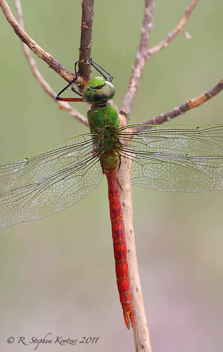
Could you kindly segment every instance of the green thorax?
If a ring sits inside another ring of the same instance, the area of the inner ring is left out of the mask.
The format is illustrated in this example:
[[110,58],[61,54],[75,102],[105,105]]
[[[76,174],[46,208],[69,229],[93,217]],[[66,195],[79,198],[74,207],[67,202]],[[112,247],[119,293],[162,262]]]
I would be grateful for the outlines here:
[[91,133],[97,133],[106,128],[117,129],[120,127],[120,121],[118,113],[116,109],[111,105],[98,106],[92,105],[91,109],[88,112],[88,120]]
[[119,133],[120,122],[118,112],[113,105],[109,104],[107,101],[113,97],[115,91],[113,85],[109,82],[102,78],[95,78],[88,82],[88,84],[83,93],[83,99],[89,103],[93,103],[93,104],[88,112],[88,120],[91,133],[95,134],[95,150],[99,156],[104,173],[112,173],[117,171],[119,164],[119,160],[118,151],[120,150]]
[[94,133],[96,136],[96,141],[95,145],[98,153],[100,157],[101,162],[104,173],[112,173],[117,171],[119,164],[119,159],[117,151],[120,150],[119,137],[119,128],[120,122],[117,110],[111,105],[99,106],[94,105],[88,112],[88,119],[91,133]]

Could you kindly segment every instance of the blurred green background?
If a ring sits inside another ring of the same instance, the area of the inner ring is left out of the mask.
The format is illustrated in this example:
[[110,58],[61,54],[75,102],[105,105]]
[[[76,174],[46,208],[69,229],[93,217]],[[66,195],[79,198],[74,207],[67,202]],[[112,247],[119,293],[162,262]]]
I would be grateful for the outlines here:
[[[106,184],[104,180],[102,185],[92,194],[76,205],[62,212],[37,221],[12,226],[1,230],[0,243],[0,266],[1,270],[0,293],[1,310],[0,329],[0,351],[24,351],[24,345],[7,345],[6,340],[8,336],[25,336],[28,341],[33,335],[41,339],[49,332],[53,340],[59,335],[65,338],[80,339],[84,336],[99,336],[98,344],[78,345],[78,351],[134,351],[133,333],[125,328],[116,286]],[[223,306],[223,235],[223,195],[222,191],[198,194],[168,193],[133,188],[133,195],[135,232],[140,273],[153,350],[157,352],[187,351],[206,352],[220,351],[222,346]],[[199,3],[185,28],[193,36],[189,41],[181,34],[164,50],[147,63],[131,116],[131,123],[138,122],[171,109],[213,87],[222,77],[223,52],[222,31],[223,2],[203,0]],[[1,13],[0,28],[1,52],[1,96],[0,162],[7,162],[37,153],[74,136],[88,131],[85,127],[57,108],[56,104],[45,93],[32,74],[22,52],[20,41]],[[113,74],[116,91],[115,102],[119,107],[126,91],[139,40],[145,1],[121,0],[106,1],[95,0],[95,12],[93,31],[93,58]],[[80,1],[58,0],[22,1],[24,14],[25,28],[32,38],[70,71],[78,57],[80,34],[81,10]],[[150,46],[165,38],[182,16],[190,0],[161,0],[156,2]],[[171,124],[184,125],[199,125],[223,123],[223,97],[222,93],[214,99],[195,110],[174,120]],[[38,68],[57,93],[67,83],[37,57]],[[38,350],[45,351],[61,351],[62,347],[58,345],[41,345]],[[76,103],[75,107],[86,116],[87,105]],[[26,351],[32,351],[37,346],[30,345]],[[8,1],[14,13],[14,1]],[[75,347],[66,346],[64,350],[69,351]]]

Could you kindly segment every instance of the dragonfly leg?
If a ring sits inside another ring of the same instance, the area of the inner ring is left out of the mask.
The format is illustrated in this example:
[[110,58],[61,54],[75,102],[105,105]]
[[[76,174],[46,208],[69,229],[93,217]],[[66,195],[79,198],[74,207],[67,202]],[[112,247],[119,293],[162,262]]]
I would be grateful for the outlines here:
[[[113,78],[113,77],[109,72],[96,62],[92,60],[91,61],[91,65],[104,77],[107,81],[112,82]],[[103,71],[110,76],[109,77],[108,79],[103,72],[101,71]]]
[[118,178],[116,176],[116,181],[120,189],[123,191],[123,189],[120,183]]
[[[93,66],[95,70],[96,69],[107,81],[112,82],[113,78],[113,76],[104,68],[92,59],[91,60],[91,66]],[[77,72],[77,65],[79,62],[80,61],[76,61],[74,65],[75,75]],[[105,72],[109,77],[108,79],[105,74],[102,72]]]
[[[73,87],[73,84],[77,78],[75,77],[76,78],[72,81],[64,88],[57,94],[56,99],[56,100],[60,101],[73,102],[83,102],[83,99],[81,98],[61,98],[60,95],[70,86],[71,86],[71,90],[78,95],[82,97],[82,93],[81,93],[76,89]],[[76,72],[75,73],[76,75]]]

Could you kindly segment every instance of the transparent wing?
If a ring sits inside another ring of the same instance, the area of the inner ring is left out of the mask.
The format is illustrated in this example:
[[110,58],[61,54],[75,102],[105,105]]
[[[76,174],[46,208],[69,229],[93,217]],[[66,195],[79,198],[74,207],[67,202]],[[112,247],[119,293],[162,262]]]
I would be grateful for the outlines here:
[[[131,171],[131,183],[137,186],[155,189],[162,191],[172,191],[193,192],[213,190],[218,190],[223,188],[223,125],[199,127],[179,127],[135,125],[121,129],[121,139],[124,144],[123,149],[121,153],[124,159],[123,166],[121,164],[120,177],[126,178]],[[126,157],[132,160],[131,166],[126,166]],[[141,131],[137,133],[130,130],[135,127],[139,127]]]
[[98,158],[93,151],[92,134],[86,134],[75,138],[71,139],[41,154],[6,164],[0,165],[0,225],[1,227],[10,225],[24,221],[28,221],[41,218],[64,209],[79,201],[95,190],[102,181],[103,175],[100,163]]

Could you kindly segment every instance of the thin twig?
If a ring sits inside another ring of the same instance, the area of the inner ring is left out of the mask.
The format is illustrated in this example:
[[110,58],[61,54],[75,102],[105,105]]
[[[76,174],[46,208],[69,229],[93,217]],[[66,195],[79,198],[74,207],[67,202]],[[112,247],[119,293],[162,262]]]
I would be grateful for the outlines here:
[[132,107],[135,96],[138,89],[143,70],[145,66],[147,59],[148,54],[147,54],[150,35],[150,31],[152,27],[152,15],[154,7],[154,0],[146,0],[145,2],[146,4],[141,32],[141,38],[139,47],[136,56],[136,58],[127,92],[124,99],[120,110],[120,114],[124,115],[129,121],[129,114]]
[[148,51],[148,58],[152,58],[151,57],[162,49],[168,46],[172,40],[176,37],[179,32],[183,32],[183,33],[187,39],[191,38],[191,37],[183,28],[187,22],[191,13],[199,1],[200,0],[193,0],[189,6],[188,6],[184,15],[177,25],[168,35],[165,39],[150,49]]
[[[76,110],[71,107],[68,103],[55,100],[57,94],[56,94],[48,83],[42,76],[37,67],[36,63],[34,59],[31,55],[30,51],[27,45],[22,42],[22,45],[24,53],[27,59],[31,69],[34,75],[37,79],[38,81],[44,89],[51,97],[56,102],[60,109],[63,109],[67,111],[70,115],[78,120],[82,123],[86,125],[88,125],[88,123],[87,119]],[[15,6],[18,18],[18,22],[22,29],[24,28],[23,18],[23,14],[20,0],[15,0]]]
[[190,36],[183,28],[187,22],[191,13],[197,4],[199,0],[192,0],[191,4],[187,8],[185,13],[183,17],[173,31],[168,34],[167,38],[155,46],[148,50],[148,45],[150,30],[152,26],[152,13],[154,6],[153,1],[146,0],[146,10],[144,15],[144,19],[143,23],[142,30],[141,42],[136,56],[136,60],[134,65],[132,74],[127,92],[124,99],[120,110],[120,114],[125,116],[129,121],[129,115],[140,81],[144,67],[148,59],[149,59],[156,53],[168,45],[177,35],[181,31],[188,39]]
[[[140,124],[161,124],[167,121],[169,121],[178,116],[183,114],[192,109],[197,107],[216,96],[219,93],[223,90],[223,79],[218,82],[218,84],[206,92],[194,98],[189,100],[185,103],[181,104],[179,107],[175,107],[175,108],[165,113],[159,115],[153,118],[144,121]],[[137,131],[139,131],[143,128],[146,128],[144,127],[139,127],[141,126],[137,127]]]

